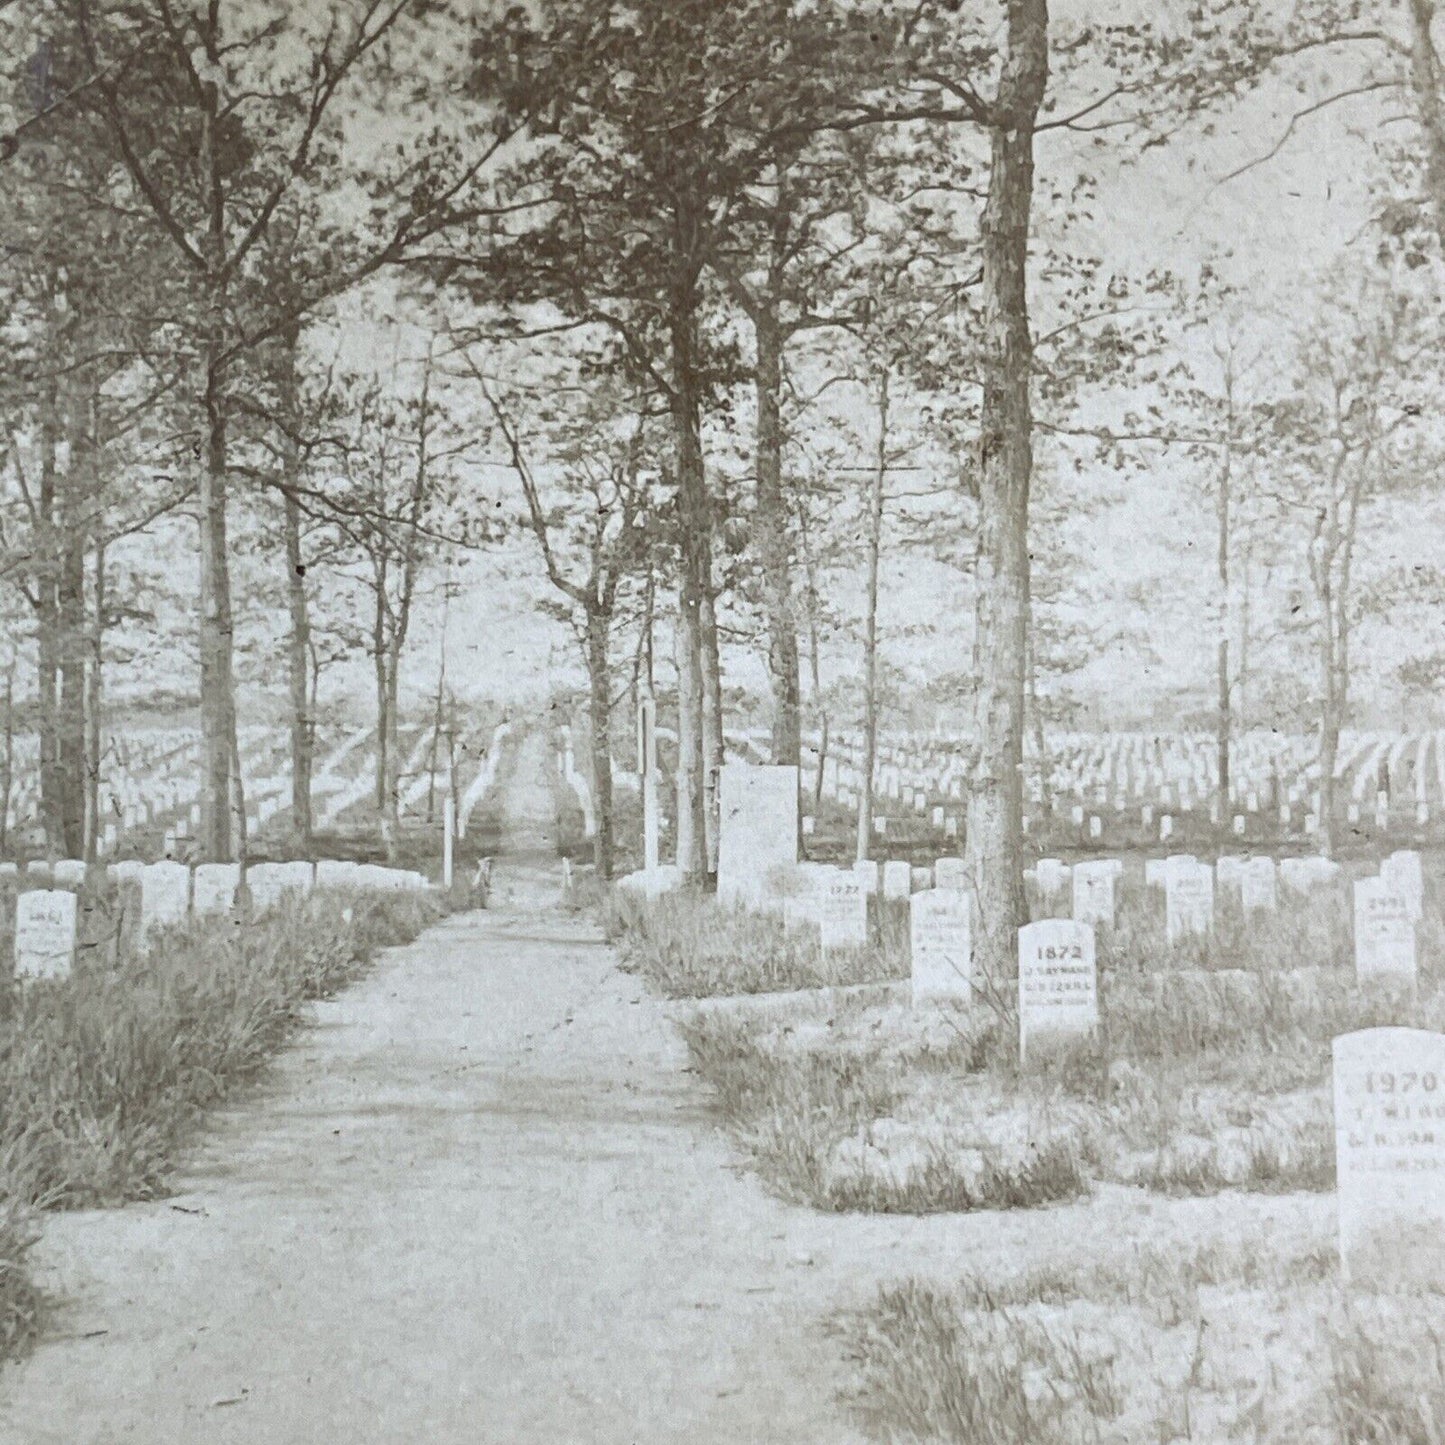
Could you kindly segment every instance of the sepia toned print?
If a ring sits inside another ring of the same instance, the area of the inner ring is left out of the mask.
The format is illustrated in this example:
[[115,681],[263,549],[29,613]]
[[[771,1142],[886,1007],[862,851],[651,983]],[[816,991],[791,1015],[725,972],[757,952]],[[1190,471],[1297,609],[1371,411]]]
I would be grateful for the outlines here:
[[1445,16],[1426,0],[0,0],[0,1441],[29,1445],[509,1444],[1156,1445],[1438,1445],[1445,1433],[1445,350]]

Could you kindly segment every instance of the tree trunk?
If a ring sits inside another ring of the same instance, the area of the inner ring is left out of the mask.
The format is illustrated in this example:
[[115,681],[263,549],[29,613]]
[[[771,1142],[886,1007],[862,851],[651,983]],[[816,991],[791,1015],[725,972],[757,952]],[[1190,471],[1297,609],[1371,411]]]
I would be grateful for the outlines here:
[[611,668],[609,648],[609,621],[605,616],[589,610],[586,625],[586,662],[589,680],[589,722],[591,737],[591,762],[594,820],[593,856],[597,877],[605,881],[612,877],[614,845],[612,766],[611,749]]
[[1029,586],[1028,525],[1032,463],[1031,344],[1027,284],[1033,173],[1033,130],[1046,88],[1048,68],[1048,14],[1046,0],[1008,0],[1007,15],[1008,51],[993,108],[990,175],[982,227],[983,391],[980,444],[975,653],[977,757],[968,798],[966,856],[975,899],[975,961],[983,976],[996,982],[1016,966],[1017,930],[1026,919],[1022,883],[1021,781],[1025,656]]
[[[199,174],[208,184],[206,225],[202,362],[205,436],[199,488],[201,572],[199,605],[200,713],[202,740],[201,855],[211,861],[231,861],[234,841],[244,831],[244,816],[235,813],[243,805],[232,789],[236,724],[233,684],[233,638],[227,529],[228,452],[228,401],[226,396],[227,300],[224,272],[226,256],[226,212],[216,134],[220,101],[216,85],[204,83],[198,155]],[[213,33],[204,38],[214,47]]]
[[106,548],[103,540],[98,540],[94,558],[93,591],[94,596],[90,635],[90,655],[86,691],[86,725],[87,735],[85,860],[90,863],[96,862],[103,825],[100,804],[100,786],[102,763],[102,700],[106,595],[105,565]]
[[720,821],[720,773],[724,760],[724,742],[719,640],[715,612],[715,604],[709,576],[702,607],[702,677],[703,699],[702,735],[703,747],[706,857],[708,875],[716,876]]
[[374,802],[378,817],[378,826],[385,813],[388,775],[389,707],[389,693],[386,674],[386,651],[381,597],[378,591],[372,627],[372,653],[376,694],[377,731],[377,749],[374,785]]
[[399,720],[398,716],[400,639],[394,636],[386,657],[387,717],[387,743],[386,790],[381,822],[382,841],[388,863],[396,862],[399,840],[400,821],[399,810],[399,795],[401,784],[401,759],[399,749]]
[[61,539],[57,596],[57,616],[60,670],[58,736],[62,830],[60,840],[66,858],[82,858],[85,852],[86,760],[86,677],[89,643],[85,606],[85,563],[90,509],[95,493],[95,472],[89,401],[82,384],[71,388],[68,398],[69,461],[59,514]]
[[800,765],[801,741],[799,647],[793,607],[790,553],[790,520],[783,493],[781,399],[783,338],[774,318],[764,313],[755,320],[757,357],[755,381],[757,414],[756,459],[756,532],[763,575],[764,606],[768,636],[768,666],[773,698],[772,753],[774,764],[793,766]]
[[302,549],[300,506],[290,491],[284,497],[289,622],[288,647],[288,677],[290,701],[290,736],[292,835],[297,846],[305,853],[311,848],[314,823],[311,802],[314,726],[309,685],[310,634],[309,609]]
[[863,760],[859,797],[856,859],[861,862],[870,858],[874,811],[874,777],[876,762],[878,722],[877,669],[877,621],[880,563],[886,475],[889,420],[889,371],[885,368],[880,377],[878,399],[878,444],[872,492],[870,497],[867,551],[867,583],[863,659],[864,693]]
[[214,346],[208,359],[205,404],[207,431],[205,457],[200,476],[201,587],[200,592],[200,703],[202,740],[201,845],[203,856],[210,861],[231,861],[232,855],[233,816],[231,739],[234,731],[234,705],[232,693],[232,626],[227,545],[227,441],[218,348]]
[[302,853],[310,853],[314,825],[311,800],[314,725],[309,706],[308,678],[310,653],[309,603],[302,539],[302,514],[297,492],[300,482],[299,411],[297,365],[299,329],[293,325],[283,337],[281,351],[282,477],[289,627],[287,649],[290,719],[291,831],[294,844]]
[[238,734],[238,721],[234,706],[229,713],[230,730],[229,735],[231,810],[231,836],[232,858],[240,864],[243,878],[245,873],[248,854],[249,831],[245,808],[245,797]]
[[1038,666],[1033,619],[1032,599],[1030,599],[1026,643],[1027,689],[1026,706],[1032,720],[1039,778],[1040,806],[1044,817],[1051,817],[1053,808],[1051,773],[1051,761],[1048,750],[1046,725],[1038,694],[1037,675]]
[[1441,243],[1445,246],[1445,112],[1442,108],[1440,62],[1431,31],[1435,8],[1434,0],[1408,0],[1411,23],[1410,75],[1425,154],[1425,182],[1434,224]]
[[7,662],[5,674],[3,752],[0,756],[0,857],[6,853],[9,837],[9,816],[13,783],[14,760],[13,756],[14,736],[14,682],[15,664],[13,654]]
[[1341,721],[1341,700],[1338,694],[1338,671],[1335,654],[1335,631],[1332,613],[1327,601],[1323,609],[1320,657],[1321,677],[1320,741],[1319,745],[1320,793],[1319,848],[1324,857],[1332,857],[1335,850],[1335,769],[1338,755]]
[[670,400],[676,455],[680,565],[680,590],[677,645],[678,679],[677,861],[685,881],[700,883],[707,873],[706,758],[704,747],[704,604],[709,592],[710,554],[710,526],[700,433],[701,404],[695,340],[695,278],[681,284],[671,303],[673,392]]
[[35,572],[37,688],[37,712],[41,805],[48,852],[58,856],[64,854],[64,785],[59,722],[59,688],[61,657],[58,599],[60,562],[56,509],[57,455],[60,421],[58,388],[53,363],[41,383],[39,403],[39,489],[36,524],[38,557]]
[[1232,701],[1230,675],[1230,522],[1232,463],[1231,437],[1226,446],[1218,484],[1217,507],[1218,540],[1217,551],[1217,572],[1219,587],[1219,633],[1217,647],[1217,713],[1216,738],[1219,818],[1221,826],[1228,826],[1232,809],[1230,795],[1231,767]]

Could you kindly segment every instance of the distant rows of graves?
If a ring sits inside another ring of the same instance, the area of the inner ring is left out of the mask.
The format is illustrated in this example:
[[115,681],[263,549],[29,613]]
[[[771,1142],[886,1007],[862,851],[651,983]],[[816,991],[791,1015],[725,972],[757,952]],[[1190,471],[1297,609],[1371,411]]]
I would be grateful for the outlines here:
[[[90,822],[97,856],[110,859],[127,853],[183,857],[200,825],[201,734],[192,727],[172,727],[112,738],[104,751],[95,819]],[[435,723],[406,725],[399,730],[398,802],[401,813],[440,810],[440,798],[453,795],[461,834],[495,783],[502,742],[512,729],[506,721],[488,733],[458,739]],[[323,832],[339,826],[352,808],[372,803],[376,789],[376,730],[362,725],[333,737],[315,762],[311,786],[314,828]],[[242,730],[240,737],[247,837],[258,838],[274,819],[286,822],[292,797],[289,737],[285,729],[255,724]],[[45,851],[38,745],[33,735],[13,739],[10,790],[5,802],[4,853],[20,859]]]

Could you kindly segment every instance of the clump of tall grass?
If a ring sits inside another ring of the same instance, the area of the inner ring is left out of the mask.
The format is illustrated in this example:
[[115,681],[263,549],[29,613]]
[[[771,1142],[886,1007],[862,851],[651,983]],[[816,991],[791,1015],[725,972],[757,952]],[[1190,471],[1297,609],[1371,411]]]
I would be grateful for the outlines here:
[[1014,1268],[987,1257],[954,1284],[911,1278],[882,1286],[871,1299],[836,1316],[832,1325],[855,1372],[853,1405],[870,1434],[881,1441],[940,1440],[965,1445],[1050,1445],[1106,1439],[1124,1445],[1156,1445],[1157,1441],[1247,1439],[1281,1445],[1307,1440],[1352,1445],[1439,1445],[1445,1420],[1445,1299],[1416,1292],[1360,1300],[1340,1289],[1333,1247],[1312,1239],[1222,1237],[1206,1241],[1184,1238],[1083,1259],[1068,1246]]
[[34,1212],[16,1199],[0,1197],[0,1362],[21,1356],[38,1336],[45,1317],[48,1301],[34,1280],[28,1267],[28,1257],[39,1236]]
[[814,930],[788,930],[776,916],[728,908],[697,892],[674,892],[650,901],[614,888],[601,911],[604,931],[621,949],[625,966],[641,975],[657,991],[668,998],[695,998],[783,991],[885,981],[909,976],[906,936],[884,928],[878,942],[862,948],[823,953]]
[[943,1440],[968,1445],[1066,1445],[1097,1437],[1099,1425],[1115,1418],[1122,1409],[1122,1394],[1109,1350],[1072,1332],[1051,1330],[1037,1321],[1005,1310],[966,1313],[949,1293],[921,1280],[882,1288],[872,1306],[845,1319],[840,1326],[847,1354],[859,1375],[856,1406],[879,1439]]
[[838,1142],[891,1112],[897,1093],[884,1075],[857,1055],[819,1051],[789,1056],[767,1049],[744,1021],[721,1015],[698,1016],[682,1026],[696,1069],[714,1090],[714,1104],[723,1120],[756,1161],[766,1180],[783,1196],[798,1202],[815,1203],[826,1194],[831,1161]]

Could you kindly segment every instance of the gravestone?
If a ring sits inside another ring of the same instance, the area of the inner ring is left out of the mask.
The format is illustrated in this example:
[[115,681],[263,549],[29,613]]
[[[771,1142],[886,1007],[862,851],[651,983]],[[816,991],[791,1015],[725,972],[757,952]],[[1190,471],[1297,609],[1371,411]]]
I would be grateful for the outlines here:
[[968,1003],[971,997],[971,900],[966,893],[934,889],[913,895],[910,905],[910,940],[912,997],[915,1004],[927,998],[956,998]]
[[1098,1000],[1094,931],[1089,925],[1073,920],[1050,919],[1030,924],[1019,930],[1019,1013],[1021,1061],[1046,1040],[1088,1037],[1098,1026]]
[[799,880],[799,886],[783,894],[782,920],[785,930],[789,932],[805,932],[817,927],[819,922],[818,898],[808,880]]
[[1275,864],[1270,857],[1253,857],[1245,863],[1241,876],[1241,906],[1246,915],[1258,911],[1273,911],[1277,906],[1277,886]]
[[1072,915],[1074,920],[1097,926],[1102,925],[1112,928],[1116,920],[1115,881],[1117,874],[1114,864],[1117,859],[1075,863],[1072,874]]
[[16,899],[14,941],[14,973],[17,978],[55,979],[68,977],[73,964],[77,942],[77,895],[68,889],[35,889],[20,893]]
[[155,927],[184,923],[188,917],[191,879],[190,871],[184,864],[167,861],[144,866],[140,875],[140,915],[137,927],[137,943],[144,944]]
[[1167,859],[1150,858],[1145,860],[1144,868],[1146,887],[1161,888],[1165,886],[1166,877]]
[[1220,889],[1241,887],[1243,875],[1247,860],[1240,855],[1221,855],[1217,860],[1215,866],[1216,885]]
[[1445,1284],[1445,1035],[1411,1028],[1383,1027],[1340,1035],[1333,1040],[1333,1084],[1339,1244],[1342,1270],[1350,1282]]
[[1207,935],[1213,926],[1213,870],[1189,858],[1186,866],[1180,866],[1166,871],[1166,940],[1172,944],[1186,937]]
[[223,863],[208,863],[195,866],[192,883],[192,910],[197,917],[227,913],[234,907],[240,874],[239,865]]
[[946,857],[935,860],[934,877],[935,887],[941,890],[960,892],[967,890],[967,877],[965,861],[957,857]]
[[351,861],[325,859],[316,861],[314,871],[314,887],[325,889],[346,889],[362,886],[358,876],[361,865]]
[[853,870],[854,875],[862,885],[866,896],[876,896],[880,890],[880,866],[877,861],[868,859],[854,861]]
[[768,877],[779,866],[793,867],[798,861],[798,768],[725,763],[719,773],[719,827],[717,893],[718,901],[725,905],[738,902],[756,906],[762,903]]
[[889,860],[882,865],[882,896],[887,900],[906,900],[912,892],[912,867],[907,861]]
[[315,882],[315,864],[305,860],[296,860],[275,866],[284,871],[287,887],[304,894],[311,892]]
[[1035,874],[1040,894],[1043,899],[1050,900],[1063,891],[1071,883],[1071,871],[1061,860],[1048,858],[1039,860],[1035,870]]
[[1354,921],[1356,972],[1359,980],[1382,977],[1414,981],[1416,973],[1416,948],[1415,929],[1407,899],[1383,877],[1359,879],[1354,883]]
[[867,891],[863,878],[839,872],[822,886],[818,900],[818,920],[821,945],[824,951],[865,946],[868,940],[867,921]]
[[1412,850],[1397,850],[1382,861],[1379,875],[1406,899],[1413,921],[1418,922],[1423,914],[1423,874],[1420,854]]
[[247,883],[253,910],[261,912],[278,906],[287,894],[296,894],[310,891],[312,866],[305,862],[270,862],[250,865],[247,870]]
[[53,881],[58,887],[75,888],[83,886],[86,879],[86,865],[84,861],[75,859],[65,859],[56,861],[52,870]]

